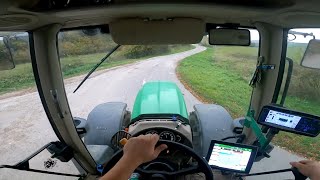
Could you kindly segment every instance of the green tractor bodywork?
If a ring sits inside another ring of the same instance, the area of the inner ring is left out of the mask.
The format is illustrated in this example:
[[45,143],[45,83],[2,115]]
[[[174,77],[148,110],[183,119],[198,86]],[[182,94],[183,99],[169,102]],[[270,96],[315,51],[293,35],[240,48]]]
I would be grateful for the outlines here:
[[138,93],[136,97],[132,113],[132,118],[131,116],[132,121],[138,120],[141,115],[177,115],[181,117],[188,124],[188,114],[185,103],[183,95],[178,87],[175,83],[171,82],[166,82],[158,81],[156,82],[151,82],[145,83]]

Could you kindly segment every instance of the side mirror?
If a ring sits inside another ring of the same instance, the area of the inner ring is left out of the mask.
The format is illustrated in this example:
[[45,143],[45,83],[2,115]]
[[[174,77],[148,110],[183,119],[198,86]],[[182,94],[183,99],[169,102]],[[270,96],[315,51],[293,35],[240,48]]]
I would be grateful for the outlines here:
[[220,28],[218,29],[211,29],[209,32],[209,44],[212,45],[228,45],[245,46],[249,46],[251,41],[250,36],[250,31],[246,29],[232,29]]
[[320,40],[313,39],[311,40],[310,40],[307,47],[301,62],[301,66],[309,68],[318,69],[320,69]]
[[8,38],[6,37],[0,37],[0,70],[9,70],[15,68],[15,66],[12,55],[10,47]]

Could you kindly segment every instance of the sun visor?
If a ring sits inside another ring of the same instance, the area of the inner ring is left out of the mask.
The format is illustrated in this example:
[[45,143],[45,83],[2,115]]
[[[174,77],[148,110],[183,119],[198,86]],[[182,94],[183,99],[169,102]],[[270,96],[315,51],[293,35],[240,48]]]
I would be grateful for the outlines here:
[[160,44],[190,44],[199,43],[204,35],[205,29],[205,24],[202,20],[191,18],[173,18],[175,19],[161,20],[155,20],[133,19],[121,19],[114,21],[109,24],[110,32],[113,39],[117,44],[126,45],[137,45]]

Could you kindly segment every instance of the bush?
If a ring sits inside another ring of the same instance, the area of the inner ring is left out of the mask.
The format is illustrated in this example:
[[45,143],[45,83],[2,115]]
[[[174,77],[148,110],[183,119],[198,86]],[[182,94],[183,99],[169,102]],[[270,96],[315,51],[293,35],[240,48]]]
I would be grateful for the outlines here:
[[112,41],[111,36],[100,34],[93,36],[87,36],[82,33],[83,32],[77,31],[71,31],[69,32],[64,32],[59,34],[59,44],[60,50],[59,48],[60,57],[79,55],[98,53],[105,53],[109,51],[114,47],[117,45]]
[[167,45],[133,45],[129,46],[124,46],[122,50],[123,53],[122,54],[125,58],[134,59],[140,58],[153,55],[157,55],[170,52],[169,51],[169,46]]
[[311,69],[300,66],[301,61],[306,48],[306,46],[295,46],[291,47],[288,47],[288,51],[287,56],[291,58],[294,62],[293,71],[292,77],[288,93],[288,95],[292,96],[296,96],[300,98],[311,100],[319,100],[320,94],[320,81],[319,79],[320,75],[320,71],[316,69]]
[[[93,36],[89,36],[85,35],[80,31],[68,31],[59,33],[58,37],[59,41],[58,48],[59,46],[59,56],[62,57],[91,54],[100,53],[107,53],[117,45],[113,41],[110,35],[98,34]],[[114,55],[125,58],[135,59],[153,55],[158,55],[162,54],[169,53],[170,50],[169,45],[146,45],[142,46],[138,45],[134,45],[130,46],[123,46],[121,52]],[[16,64],[20,64],[30,62],[29,48],[27,39],[16,38],[11,41],[13,56],[14,60]]]
[[11,50],[12,54],[15,64],[21,64],[30,62],[30,58],[29,45],[28,40],[21,39],[15,38],[17,39],[11,39],[10,42]]
[[304,68],[297,65],[294,68],[291,82],[288,94],[292,96],[296,96],[304,99],[313,100],[318,100],[320,96],[320,81],[319,79],[320,75],[320,71],[318,70]]

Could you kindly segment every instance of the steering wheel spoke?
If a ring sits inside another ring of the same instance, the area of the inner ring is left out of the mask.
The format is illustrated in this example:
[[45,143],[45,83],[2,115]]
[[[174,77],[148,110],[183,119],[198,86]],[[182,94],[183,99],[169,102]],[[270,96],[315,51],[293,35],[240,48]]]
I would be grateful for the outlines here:
[[192,174],[201,172],[201,171],[198,165],[194,165],[196,166],[187,167],[189,168],[184,168],[175,172],[175,175],[178,176],[188,174]]
[[186,168],[184,168],[180,170],[171,172],[166,171],[150,170],[146,170],[142,168],[138,167],[135,171],[138,173],[143,174],[141,175],[145,175],[149,176],[147,175],[158,174],[162,174],[168,176],[178,176],[187,174],[191,174],[201,172],[200,167],[196,165],[197,166],[193,166]]

